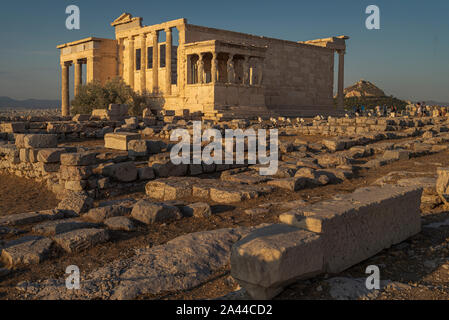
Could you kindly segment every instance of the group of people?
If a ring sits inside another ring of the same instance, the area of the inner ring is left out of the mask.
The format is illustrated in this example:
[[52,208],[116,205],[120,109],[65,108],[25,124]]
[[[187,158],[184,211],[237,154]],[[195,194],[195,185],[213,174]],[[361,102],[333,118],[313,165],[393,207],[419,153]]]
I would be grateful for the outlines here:
[[[392,113],[397,113],[399,109],[395,106],[389,106],[391,107],[383,106],[376,106],[375,111],[375,113],[379,116],[386,116]],[[360,106],[353,107],[353,113],[357,115],[363,116],[367,114],[368,113],[372,112],[375,110],[370,110],[365,107],[364,105]]]
[[424,102],[419,102],[415,105],[411,105],[412,109],[413,112],[414,110],[414,115],[419,117],[428,116],[440,117],[441,116],[446,116],[448,109],[447,107],[435,106],[427,106]]
[[352,113],[356,116],[368,116],[375,115],[384,117],[389,116],[395,117],[402,115],[408,115],[420,117],[432,116],[436,117],[441,116],[446,116],[448,113],[449,107],[433,107],[429,106],[424,102],[417,102],[419,103],[407,105],[405,109],[399,108],[396,106],[376,106],[373,110],[372,108],[368,108],[362,105],[352,107]]
[[416,105],[416,116],[420,117],[425,116],[426,116],[426,106],[424,102],[418,102]]

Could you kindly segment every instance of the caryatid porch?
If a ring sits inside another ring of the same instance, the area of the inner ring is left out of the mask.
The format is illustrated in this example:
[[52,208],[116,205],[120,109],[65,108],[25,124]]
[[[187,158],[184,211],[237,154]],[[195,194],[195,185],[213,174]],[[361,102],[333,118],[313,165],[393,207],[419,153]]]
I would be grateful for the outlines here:
[[[264,64],[266,47],[261,47],[239,44],[217,40],[204,41],[186,44],[184,50],[184,59],[186,74],[185,100],[190,107],[206,113],[210,111],[231,106],[236,107],[257,107],[266,110],[263,81]],[[194,108],[195,104],[199,107]]]

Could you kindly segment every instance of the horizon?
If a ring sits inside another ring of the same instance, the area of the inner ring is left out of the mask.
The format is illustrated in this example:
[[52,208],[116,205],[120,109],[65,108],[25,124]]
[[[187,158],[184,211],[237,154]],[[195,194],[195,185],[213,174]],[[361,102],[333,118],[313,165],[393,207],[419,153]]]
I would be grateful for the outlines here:
[[[228,2],[229,15],[224,15],[217,4],[200,1],[189,3],[175,1],[165,4],[157,4],[157,11],[151,7],[155,4],[130,1],[125,4],[115,0],[106,2],[68,1],[51,1],[44,3],[27,3],[25,11],[22,2],[7,3],[0,14],[2,43],[8,44],[0,48],[0,95],[17,100],[37,99],[42,100],[60,100],[60,73],[58,45],[91,36],[109,38],[114,38],[114,30],[109,24],[124,12],[143,18],[144,26],[184,17],[192,24],[293,41],[303,41],[341,35],[349,35],[345,60],[345,88],[362,79],[368,80],[384,91],[387,96],[392,95],[403,100],[449,102],[449,63],[449,23],[445,16],[449,9],[449,3],[439,0],[428,6],[417,1],[398,1],[391,3],[384,1],[368,1],[337,3],[326,1],[310,4],[279,2],[275,3],[257,2],[237,2]],[[66,15],[65,8],[72,3],[79,6],[81,14],[81,30],[66,30],[65,25]],[[366,30],[365,25],[365,7],[375,3],[380,9],[380,30]]]

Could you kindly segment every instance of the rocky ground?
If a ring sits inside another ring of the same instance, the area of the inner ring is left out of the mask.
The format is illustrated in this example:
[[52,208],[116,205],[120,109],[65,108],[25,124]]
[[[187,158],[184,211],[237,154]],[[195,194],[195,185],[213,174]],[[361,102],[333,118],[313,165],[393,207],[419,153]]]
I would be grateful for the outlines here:
[[[362,168],[350,179],[346,179],[340,183],[307,188],[294,192],[278,189],[262,197],[230,204],[209,201],[212,216],[186,218],[166,223],[145,224],[135,220],[131,231],[111,231],[109,240],[79,252],[67,253],[58,248],[46,260],[7,272],[0,279],[0,298],[71,298],[63,286],[65,268],[69,265],[78,265],[88,286],[77,298],[198,299],[210,299],[224,296],[228,299],[248,298],[229,274],[228,256],[231,244],[247,233],[252,228],[264,223],[277,223],[281,205],[301,201],[311,203],[330,198],[339,193],[351,192],[357,188],[375,183],[394,182],[400,179],[414,177],[435,177],[436,168],[447,165],[448,151],[393,162],[376,168]],[[421,233],[406,241],[382,252],[338,275],[325,275],[291,285],[278,299],[449,299],[448,275],[449,257],[449,215],[445,208],[432,194],[422,208],[423,229]],[[0,183],[3,210],[2,215],[54,208],[57,203],[56,199],[38,184],[10,176],[2,176]],[[367,292],[364,286],[365,267],[373,263],[381,269],[382,291]],[[30,236],[36,233],[35,224],[26,224],[3,230],[2,239],[6,241],[22,236]],[[115,198],[139,200],[147,197],[143,188],[140,192],[123,195]],[[257,210],[268,203],[273,204],[278,210]],[[181,198],[177,201],[196,202],[194,198]],[[135,281],[123,281],[123,273],[130,279],[143,279]],[[303,138],[309,141],[319,140],[311,135]],[[402,143],[413,138],[404,138],[393,142]],[[370,161],[374,157],[368,156],[363,161]],[[217,178],[217,176],[207,176],[203,178]],[[182,253],[178,253],[179,248],[183,248]],[[197,250],[186,250],[193,247]]]

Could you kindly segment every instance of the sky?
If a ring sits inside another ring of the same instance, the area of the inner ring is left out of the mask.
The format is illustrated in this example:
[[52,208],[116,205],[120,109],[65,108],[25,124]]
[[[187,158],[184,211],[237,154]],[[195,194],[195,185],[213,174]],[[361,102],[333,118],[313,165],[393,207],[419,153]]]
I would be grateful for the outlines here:
[[[369,80],[390,95],[409,100],[432,100],[440,102],[449,102],[449,0],[424,0],[316,0],[312,1],[296,0],[292,1],[234,0],[220,1],[172,0],[168,1],[104,0],[87,1],[43,0],[38,1],[2,0],[0,13],[0,96],[8,96],[15,99],[60,99],[60,82],[61,75],[57,45],[91,36],[114,38],[114,29],[109,24],[124,11],[143,18],[143,25],[150,25],[173,19],[186,18],[188,23],[295,41],[301,41],[340,35],[350,36],[345,57],[345,88],[361,79]],[[364,12],[368,5],[377,5],[380,10],[380,30],[369,30],[364,26],[368,15]],[[73,4],[80,8],[80,30],[68,30],[65,26],[67,6]]]

